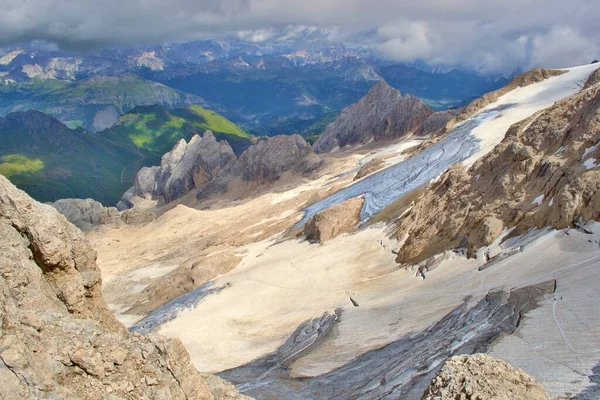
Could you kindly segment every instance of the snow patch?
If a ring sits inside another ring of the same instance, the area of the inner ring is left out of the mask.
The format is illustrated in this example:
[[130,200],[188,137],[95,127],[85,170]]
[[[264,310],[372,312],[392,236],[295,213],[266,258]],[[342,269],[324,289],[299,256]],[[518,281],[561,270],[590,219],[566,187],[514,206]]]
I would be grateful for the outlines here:
[[537,204],[535,205],[539,206],[543,203],[544,199],[544,194],[541,194],[541,195],[535,198],[532,202],[532,204]]
[[586,159],[588,155],[597,149],[600,144],[600,142],[595,145],[591,147],[586,148],[586,149],[583,154],[581,159],[584,160]]
[[589,170],[590,169],[597,167],[596,160],[595,158],[590,158],[586,160],[581,164],[584,166]]

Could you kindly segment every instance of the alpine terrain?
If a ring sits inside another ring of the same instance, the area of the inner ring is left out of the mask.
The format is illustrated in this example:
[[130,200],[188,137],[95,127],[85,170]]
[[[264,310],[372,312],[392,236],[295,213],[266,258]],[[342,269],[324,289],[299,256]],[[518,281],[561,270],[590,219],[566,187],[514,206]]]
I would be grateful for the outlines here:
[[0,399],[213,400],[600,400],[600,81],[598,7],[588,1],[534,3],[511,0],[495,2],[311,1],[143,2],[42,2],[35,0],[2,5],[0,15]]

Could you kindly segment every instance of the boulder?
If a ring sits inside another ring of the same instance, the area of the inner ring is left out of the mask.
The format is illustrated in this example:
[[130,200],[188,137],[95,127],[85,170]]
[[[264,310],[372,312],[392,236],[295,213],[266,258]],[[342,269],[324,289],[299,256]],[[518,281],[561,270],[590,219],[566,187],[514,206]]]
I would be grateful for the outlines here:
[[379,157],[376,157],[371,160],[363,165],[359,170],[355,176],[353,180],[355,181],[373,173],[385,167],[385,163],[383,159]]
[[357,230],[360,220],[360,215],[364,201],[363,197],[349,199],[341,203],[335,205],[316,214],[307,221],[304,228],[304,233],[308,241],[324,242],[345,233],[351,233]]

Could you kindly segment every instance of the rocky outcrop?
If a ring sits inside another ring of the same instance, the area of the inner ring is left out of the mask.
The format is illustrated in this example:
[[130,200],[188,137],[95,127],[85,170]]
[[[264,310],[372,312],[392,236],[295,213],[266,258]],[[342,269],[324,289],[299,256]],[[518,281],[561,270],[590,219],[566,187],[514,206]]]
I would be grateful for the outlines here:
[[156,166],[143,168],[138,172],[133,187],[126,192],[118,205],[119,210],[132,207],[132,198],[136,196],[142,198],[158,200],[168,203],[183,196],[192,190],[198,188],[214,179],[220,171],[230,168],[236,160],[233,150],[226,141],[218,142],[211,131],[206,131],[202,137],[194,135],[188,144],[183,138],[175,145],[171,151],[165,154],[162,158],[160,167]]
[[433,380],[422,398],[424,400],[451,399],[485,399],[508,400],[547,400],[548,398],[544,388],[522,370],[515,368],[503,361],[484,354],[454,356],[446,362]]
[[151,335],[147,336],[129,334],[109,311],[100,291],[101,282],[100,273],[95,261],[96,253],[80,231],[49,205],[37,203],[0,175],[0,293],[0,398],[76,398],[97,399],[114,398],[191,399],[237,398],[223,395],[215,396],[210,388],[228,384],[207,382],[194,368],[180,341]]
[[276,181],[287,171],[297,175],[305,175],[315,172],[323,163],[322,159],[315,154],[309,144],[300,135],[281,135],[269,138],[251,146],[241,154],[232,169],[232,175],[239,177],[244,181],[260,184]]
[[101,225],[114,225],[120,223],[120,212],[114,207],[104,207],[101,203],[89,198],[87,199],[61,199],[51,204],[56,209],[67,218],[67,220],[85,232],[93,229]]
[[327,126],[325,131],[314,144],[314,150],[318,153],[325,153],[349,145],[363,144],[373,140],[387,140],[400,137],[415,131],[434,111],[418,98],[412,95],[403,95],[382,80],[373,87],[367,95],[354,104],[343,109],[340,116],[331,124]]
[[55,209],[65,216],[67,220],[84,232],[96,229],[104,225],[117,227],[123,224],[142,224],[150,222],[157,218],[153,212],[132,209],[121,212],[115,207],[105,207],[100,203],[92,199],[61,199],[51,204]]
[[434,136],[438,134],[443,131],[447,124],[454,118],[459,114],[460,110],[451,110],[439,111],[432,114],[415,130],[414,135],[419,136]]
[[299,135],[281,135],[262,140],[246,149],[237,160],[229,144],[225,141],[217,142],[211,132],[207,131],[202,138],[196,135],[187,144],[183,139],[168,153],[164,155],[160,166],[142,168],[138,173],[133,187],[126,192],[116,208],[121,210],[133,207],[136,197],[155,200],[167,203],[179,198],[195,189],[197,200],[205,199],[216,193],[226,192],[232,183],[241,181],[243,185],[262,185],[279,180],[283,174],[288,173],[298,176],[308,175],[314,172],[323,164],[323,160],[314,153],[310,145]]
[[385,162],[383,158],[379,157],[376,157],[371,160],[363,165],[358,171],[353,180],[355,181],[373,173],[385,167]]
[[356,230],[360,221],[360,215],[364,201],[362,197],[358,198],[354,198],[344,201],[316,214],[308,220],[304,228],[304,232],[307,240],[311,241],[324,242],[345,233],[352,233]]
[[217,173],[222,169],[228,167],[234,163],[236,158],[233,151],[226,141],[217,142],[211,131],[206,131],[202,137],[195,135],[187,145],[183,139],[168,153],[163,156],[160,168],[156,174],[155,196],[159,196],[167,203],[182,196],[191,190],[205,184],[216,177]]
[[533,227],[551,226],[560,229],[576,225],[581,220],[600,220],[600,169],[596,167],[600,154],[600,81],[589,85],[573,96],[557,102],[552,106],[511,127],[503,140],[493,151],[473,165],[469,171],[460,166],[452,167],[428,189],[412,210],[399,222],[398,231],[401,235],[408,234],[408,238],[398,253],[397,261],[403,264],[420,262],[440,251],[453,247],[466,240],[469,257],[474,255],[476,249],[490,244],[504,229],[515,227],[513,234],[523,233]]

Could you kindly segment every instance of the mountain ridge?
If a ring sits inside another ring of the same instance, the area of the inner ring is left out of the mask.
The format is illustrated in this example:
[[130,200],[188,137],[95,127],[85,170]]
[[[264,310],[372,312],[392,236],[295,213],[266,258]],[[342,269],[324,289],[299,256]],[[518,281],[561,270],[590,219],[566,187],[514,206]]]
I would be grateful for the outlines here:
[[404,95],[381,79],[377,84],[372,87],[367,94],[357,102],[343,109],[339,117],[332,123],[327,126],[324,133],[315,141],[314,148],[317,153],[329,152],[337,148],[341,149],[349,145],[364,144],[372,140],[377,141],[396,139],[411,133],[427,119],[434,111],[417,97],[410,94]]

